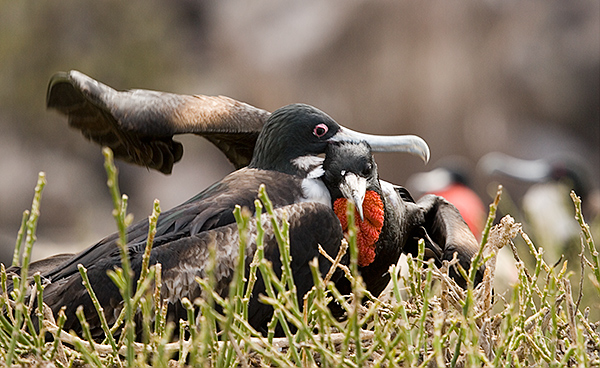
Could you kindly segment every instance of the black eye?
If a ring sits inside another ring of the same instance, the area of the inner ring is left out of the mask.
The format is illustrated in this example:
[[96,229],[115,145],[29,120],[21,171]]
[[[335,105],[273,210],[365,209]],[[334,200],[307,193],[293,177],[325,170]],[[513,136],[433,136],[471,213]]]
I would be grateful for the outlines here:
[[325,135],[328,131],[328,127],[326,124],[322,123],[315,126],[313,132],[314,135],[320,138]]
[[372,169],[372,165],[373,164],[369,163],[363,168],[362,175],[364,177],[368,177],[371,173]]

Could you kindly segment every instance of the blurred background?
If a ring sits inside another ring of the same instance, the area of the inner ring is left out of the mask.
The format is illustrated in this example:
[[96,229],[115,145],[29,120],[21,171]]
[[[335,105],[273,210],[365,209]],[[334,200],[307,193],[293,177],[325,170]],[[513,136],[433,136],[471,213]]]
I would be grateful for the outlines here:
[[[286,2],[263,0],[250,2],[189,0],[105,1],[66,0],[53,2],[1,0],[0,21],[0,250],[4,251],[3,261],[10,260],[23,210],[30,207],[38,171],[46,172],[48,183],[43,195],[35,257],[82,249],[115,230],[100,147],[85,140],[80,133],[69,128],[65,117],[45,108],[46,83],[54,72],[77,69],[117,89],[144,88],[178,93],[225,95],[271,111],[293,102],[309,103],[323,110],[346,127],[371,133],[418,134],[429,143],[433,157],[428,165],[409,155],[380,154],[376,157],[382,179],[407,186],[415,196],[442,186],[443,180],[430,187],[414,175],[441,167],[454,167],[487,208],[499,182],[506,186],[501,209],[527,224],[536,238],[559,239],[545,230],[538,230],[525,205],[527,195],[534,186],[558,183],[567,187],[552,203],[567,209],[566,226],[574,231],[558,247],[579,242],[568,190],[580,181],[589,220],[597,233],[600,177],[600,2],[596,0],[568,1],[452,1],[442,2],[309,0]],[[182,202],[233,170],[218,150],[199,137],[181,137],[186,152],[171,176],[118,162],[122,191],[130,196],[130,210],[138,221],[148,217],[154,198],[159,198],[165,210]],[[516,161],[505,165],[494,152],[543,165],[536,168],[521,160],[527,179],[501,169],[519,167]],[[554,169],[558,161],[563,173],[576,170],[578,178],[560,175]]]

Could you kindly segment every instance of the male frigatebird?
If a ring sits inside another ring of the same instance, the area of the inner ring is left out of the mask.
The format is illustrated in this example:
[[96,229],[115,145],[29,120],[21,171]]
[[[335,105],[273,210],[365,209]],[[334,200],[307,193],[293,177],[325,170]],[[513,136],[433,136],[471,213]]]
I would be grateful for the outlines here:
[[[349,226],[346,214],[347,200],[353,201],[356,209],[355,217],[357,232],[358,260],[359,271],[367,288],[375,297],[382,292],[390,280],[389,267],[397,263],[401,253],[410,253],[416,256],[418,251],[418,240],[422,238],[426,241],[426,256],[435,260],[439,267],[444,260],[451,260],[456,252],[461,266],[468,270],[471,259],[478,250],[478,243],[458,211],[454,206],[441,197],[430,195],[415,203],[407,190],[379,179],[377,167],[368,144],[363,142],[338,142],[330,145],[323,166],[325,172],[323,179],[331,194],[334,211],[340,220],[345,232]],[[349,293],[352,287],[346,278],[342,278],[335,284],[342,293]],[[460,285],[465,286],[465,281],[453,268],[450,273]],[[483,268],[477,271],[477,283],[483,278]]]
[[[183,310],[179,302],[183,296],[193,299],[201,293],[194,280],[195,276],[203,276],[209,244],[214,243],[217,249],[219,291],[224,291],[231,277],[237,249],[236,232],[232,211],[236,204],[253,210],[258,187],[264,184],[275,207],[289,213],[293,268],[296,277],[300,279],[308,278],[310,270],[305,264],[317,255],[317,242],[334,256],[342,234],[339,221],[331,209],[331,197],[321,178],[324,173],[321,156],[332,142],[365,140],[378,150],[405,151],[414,152],[426,159],[429,153],[427,145],[422,139],[412,136],[379,137],[354,132],[342,127],[320,110],[307,105],[293,104],[279,109],[269,116],[257,138],[252,158],[248,166],[232,173],[186,202],[160,215],[151,255],[151,263],[163,263],[163,295],[171,304],[171,313],[176,319]],[[42,274],[47,283],[43,299],[56,313],[64,304],[67,317],[65,329],[80,330],[79,322],[75,317],[76,306],[83,305],[95,336],[102,336],[89,296],[82,285],[77,265],[82,264],[87,268],[91,283],[99,298],[100,303],[108,314],[109,323],[114,320],[122,304],[121,297],[105,272],[120,265],[116,233],[78,254],[66,259],[61,257],[53,269],[46,262]],[[139,276],[141,255],[145,245],[148,228],[147,221],[142,221],[128,228],[128,248],[134,269]],[[250,324],[264,332],[270,309],[253,301],[250,306]],[[279,261],[276,251],[264,251],[275,264]],[[299,297],[310,288],[308,284],[298,288]],[[89,81],[84,86],[88,91],[99,85]],[[272,237],[266,241],[270,250],[276,249]],[[322,271],[327,271],[327,262],[321,258]],[[80,104],[74,100],[67,99],[69,103]]]

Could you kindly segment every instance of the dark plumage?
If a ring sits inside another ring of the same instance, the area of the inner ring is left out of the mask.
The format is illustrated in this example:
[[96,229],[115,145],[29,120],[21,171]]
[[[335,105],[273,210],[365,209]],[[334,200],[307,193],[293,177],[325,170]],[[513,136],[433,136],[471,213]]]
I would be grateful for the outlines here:
[[[333,202],[341,198],[353,198],[342,189],[347,181],[351,179],[357,181],[363,181],[367,192],[372,191],[378,194],[383,203],[384,222],[374,246],[375,255],[371,263],[361,266],[359,261],[359,271],[368,290],[376,296],[382,292],[390,280],[388,270],[391,265],[397,263],[401,253],[410,253],[416,256],[418,249],[418,240],[424,237],[426,244],[426,257],[434,259],[439,267],[443,260],[451,260],[456,252],[461,265],[468,270],[472,258],[478,249],[478,243],[455,207],[440,196],[427,196],[416,203],[406,189],[380,180],[377,171],[377,166],[371,154],[368,144],[362,143],[343,142],[329,147],[324,164],[324,181],[330,190]],[[342,278],[335,284],[342,293],[348,293],[352,290],[347,279]],[[369,212],[368,203],[354,197],[355,206],[363,206],[363,213]],[[465,280],[452,268],[451,275],[460,285],[465,286]],[[478,283],[482,278],[482,268],[477,277]],[[361,215],[357,211],[356,218]]]
[[[184,203],[160,215],[150,261],[163,264],[163,296],[170,301],[169,316],[175,320],[182,316],[181,297],[193,299],[202,292],[193,279],[203,274],[209,244],[215,243],[217,250],[219,292],[224,293],[229,282],[237,254],[237,233],[232,211],[237,204],[253,210],[259,184],[264,184],[278,214],[289,212],[293,274],[298,282],[298,298],[312,286],[307,261],[319,256],[321,271],[326,272],[330,265],[317,251],[317,242],[331,255],[335,256],[343,235],[339,220],[331,208],[332,199],[349,198],[357,191],[373,190],[383,202],[385,217],[376,246],[374,259],[359,270],[372,294],[379,294],[389,281],[388,266],[397,261],[401,252],[414,252],[418,237],[424,236],[437,259],[447,259],[449,251],[456,249],[466,261],[472,255],[473,244],[463,241],[461,224],[454,221],[458,214],[444,206],[440,198],[416,205],[405,189],[379,180],[374,162],[369,149],[352,154],[340,142],[367,141],[375,151],[408,151],[428,160],[429,150],[424,140],[414,136],[379,137],[358,133],[341,126],[324,113],[308,105],[296,104],[283,107],[272,114],[226,97],[188,96],[141,90],[119,92],[78,72],[55,74],[51,81],[48,92],[48,106],[68,115],[70,125],[81,130],[85,136],[114,150],[117,157],[167,173],[182,156],[182,145],[172,140],[175,134],[193,133],[204,136],[219,147],[236,167],[249,166],[234,172]],[[121,298],[105,272],[120,265],[115,233],[75,256],[31,264],[49,281],[43,298],[56,313],[63,304],[67,306],[67,329],[80,330],[74,311],[82,304],[96,337],[102,336],[77,269],[77,264],[83,264],[88,270],[91,282],[109,316],[114,317],[121,307]],[[140,272],[142,251],[145,245],[148,228],[147,221],[142,221],[128,228],[128,247],[136,278]],[[263,333],[272,312],[270,308],[259,303],[256,298],[263,287],[259,279],[250,308],[250,323]],[[346,171],[365,177],[369,185],[355,189],[352,182],[342,193],[337,191],[335,176],[342,173],[326,174],[348,164]],[[266,257],[279,269],[279,255],[271,232],[267,231]],[[247,250],[246,264],[252,255],[255,244],[250,243]],[[344,292],[344,281],[336,274],[333,278]],[[326,165],[321,165],[326,151]]]
[[[336,149],[330,148],[327,154],[324,164],[325,173],[324,180],[331,192],[333,202],[345,197],[343,188],[348,181],[355,181],[362,182],[366,190],[375,192],[382,202],[384,219],[378,238],[374,245],[375,256],[372,262],[359,268],[362,277],[367,289],[376,296],[380,294],[391,278],[388,272],[389,266],[397,262],[407,240],[406,234],[410,233],[410,229],[418,223],[418,212],[414,203],[406,204],[403,199],[395,202],[389,200],[389,194],[383,193],[377,170],[377,166],[367,144],[340,143]],[[335,284],[342,293],[347,294],[352,290],[349,280],[342,278]],[[356,207],[362,207],[365,214],[369,211],[368,203],[360,198],[354,197],[353,201]],[[415,207],[412,211],[407,210],[407,206]],[[355,217],[360,218],[360,214],[356,213]],[[344,206],[340,209],[345,212]]]
[[[442,197],[434,195],[426,195],[416,202],[423,216],[420,226],[413,228],[405,246],[406,252],[416,255],[418,251],[418,239],[424,238],[426,247],[426,257],[435,259],[438,268],[444,260],[450,261],[456,255],[462,267],[468,271],[473,257],[479,249],[479,245],[475,237],[455,206]],[[450,268],[450,275],[461,287],[466,288],[466,282],[454,268]],[[477,284],[482,281],[485,267],[481,266],[477,271],[475,282]]]
[[[351,131],[345,130],[326,114],[311,106],[296,104],[281,108],[271,115],[259,135],[252,161],[249,166],[234,172],[181,205],[159,215],[150,263],[163,263],[163,297],[170,302],[169,317],[176,321],[185,314],[179,300],[184,296],[193,299],[200,295],[200,289],[194,281],[195,276],[203,276],[209,244],[214,243],[217,249],[218,265],[217,281],[220,293],[224,293],[232,275],[238,247],[237,231],[232,212],[236,204],[253,210],[258,188],[263,183],[279,215],[283,210],[289,213],[294,274],[303,282],[298,284],[298,298],[302,296],[312,285],[307,261],[315,257],[320,257],[322,272],[328,271],[328,263],[317,253],[317,243],[321,244],[332,256],[336,255],[342,234],[339,222],[330,207],[330,195],[320,178],[323,173],[320,156],[331,142],[353,139]],[[113,234],[84,251],[51,267],[34,264],[34,269],[39,267],[45,280],[49,282],[45,289],[44,300],[55,313],[65,304],[67,320],[64,328],[81,332],[75,313],[78,306],[82,305],[96,337],[102,336],[89,296],[82,285],[77,265],[82,263],[88,270],[89,278],[110,321],[114,319],[120,310],[122,301],[117,289],[107,277],[106,272],[120,266],[119,252],[116,243],[118,236]],[[137,278],[140,274],[141,260],[149,226],[144,220],[128,228],[128,247],[131,263]],[[250,306],[250,323],[260,331],[266,331],[266,323],[270,319],[271,309],[253,299]],[[269,233],[264,256],[277,266],[279,258],[273,236]],[[396,137],[383,144],[403,142],[404,137]],[[252,257],[254,244],[249,244],[248,257]],[[254,298],[261,293],[260,280]],[[372,142],[382,148],[380,139]],[[374,136],[360,135],[361,139]]]
[[[222,297],[226,297],[238,254],[239,234],[236,224],[230,224],[211,230],[179,237],[168,242],[155,245],[151,253],[150,264],[161,263],[163,269],[161,297],[169,302],[168,319],[176,322],[188,315],[180,302],[183,297],[193,300],[201,295],[201,289],[194,277],[206,277],[205,268],[207,264],[211,244],[216,247],[216,290]],[[91,262],[79,257],[44,276],[52,281],[45,287],[44,300],[56,313],[65,304],[67,319],[65,329],[80,332],[79,323],[75,316],[77,306],[82,305],[94,336],[99,338],[103,336],[97,315],[85,288],[81,284],[81,278],[76,270],[75,262],[84,264],[88,270],[88,276],[110,323],[114,323],[122,307],[122,299],[117,288],[107,276],[105,272],[121,265],[118,250],[114,249]],[[281,216],[285,210],[289,219],[292,265],[295,280],[312,280],[307,262],[318,257],[321,272],[326,273],[331,265],[318,251],[318,243],[332,256],[336,256],[342,236],[339,221],[328,207],[319,203],[309,202],[290,205],[276,210],[276,216]],[[258,273],[258,278],[249,307],[249,323],[264,334],[272,314],[272,308],[258,302],[258,295],[265,294],[262,278]],[[281,267],[278,247],[267,215],[263,215],[262,222],[265,228],[265,257],[273,263],[273,268],[280,277]],[[140,276],[143,247],[129,246],[131,263],[136,279]],[[257,245],[254,240],[247,244],[245,262],[247,271]],[[299,299],[313,286],[310,282],[297,282],[297,292]],[[255,221],[250,222],[250,231],[255,233]]]

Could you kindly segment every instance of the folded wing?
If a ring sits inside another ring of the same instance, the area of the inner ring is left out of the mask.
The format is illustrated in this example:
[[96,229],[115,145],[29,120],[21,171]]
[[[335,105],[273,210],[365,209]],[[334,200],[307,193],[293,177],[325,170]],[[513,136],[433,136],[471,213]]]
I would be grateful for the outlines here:
[[[181,304],[182,297],[192,300],[203,295],[200,285],[195,281],[196,277],[205,278],[210,254],[210,247],[215,246],[215,274],[216,282],[215,291],[224,297],[228,295],[228,286],[232,279],[239,252],[239,233],[235,223],[175,240],[153,249],[151,253],[150,264],[162,263],[162,281],[161,298],[169,303],[168,318],[175,321],[186,317],[186,311]],[[297,288],[297,296],[300,300],[312,286],[312,279],[308,262],[314,258],[318,258],[321,272],[326,274],[331,264],[318,252],[318,243],[334,258],[337,254],[343,234],[339,222],[332,210],[323,204],[306,202],[275,209],[275,218],[281,218],[285,214],[290,224],[290,247],[293,275]],[[78,306],[82,305],[95,338],[102,338],[102,332],[96,312],[77,272],[64,277],[52,280],[45,288],[44,300],[56,313],[64,304],[67,317],[65,329],[80,332],[80,326],[75,314]],[[122,308],[122,298],[117,288],[107,276],[108,271],[120,266],[119,254],[111,254],[86,265],[90,282],[104,309],[109,323],[113,323]],[[258,301],[258,296],[265,293],[263,279],[259,275],[249,307],[249,322],[257,329],[265,332],[272,315],[272,309]],[[264,214],[262,220],[265,230],[265,258],[272,262],[275,273],[281,276],[281,264],[278,247],[269,216]],[[245,264],[247,272],[256,248],[256,223],[253,219],[250,223],[250,237],[246,250]],[[132,267],[137,280],[141,270],[143,249],[134,249],[130,253]],[[338,271],[334,277],[342,276]]]

